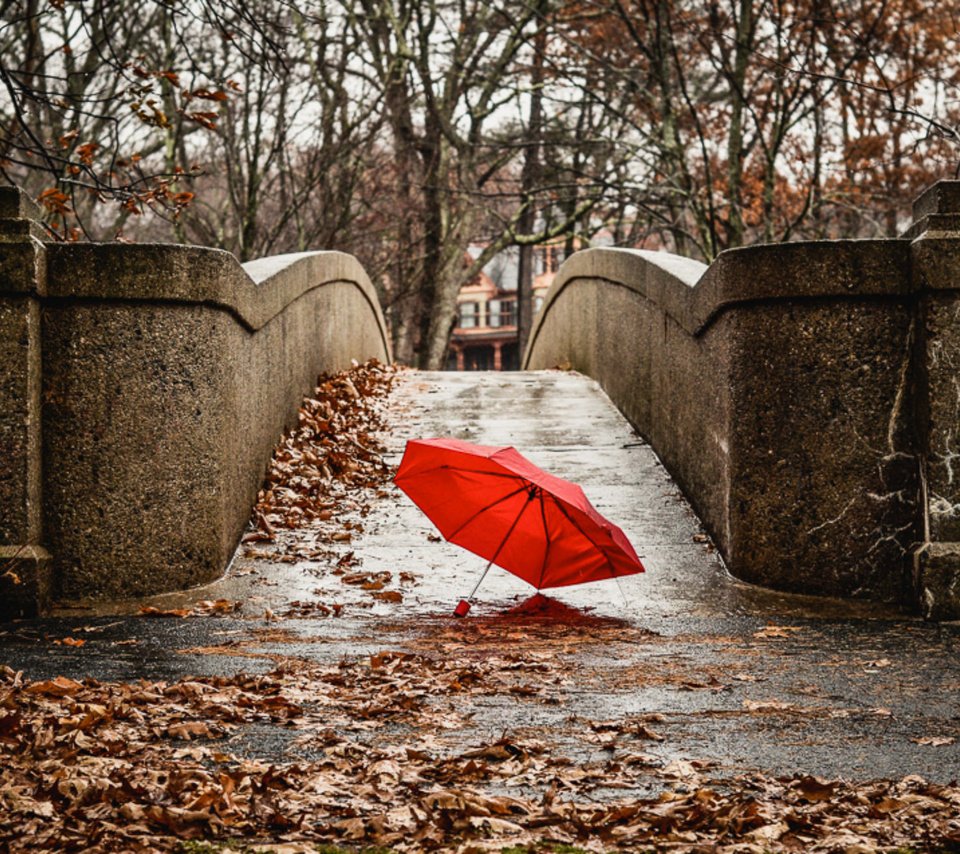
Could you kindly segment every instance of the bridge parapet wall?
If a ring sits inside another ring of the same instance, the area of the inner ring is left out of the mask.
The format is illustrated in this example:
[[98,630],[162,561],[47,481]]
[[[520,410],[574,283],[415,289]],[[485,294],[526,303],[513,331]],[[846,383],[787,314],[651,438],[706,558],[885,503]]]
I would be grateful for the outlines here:
[[390,359],[388,337],[373,286],[354,258],[337,252],[317,252],[280,256],[242,265],[228,252],[172,245],[59,244],[44,242],[31,205],[17,189],[1,188],[0,201],[0,612],[8,616],[42,609],[50,596],[119,598],[185,588],[211,580],[221,574],[240,537],[277,436],[295,419],[298,405],[321,372],[345,368],[352,359]]
[[664,253],[596,248],[575,254],[561,268],[533,330],[523,363],[528,369],[565,364],[596,378],[656,451],[691,500],[735,576],[785,591],[897,601],[937,618],[960,617],[960,233],[960,189],[944,181],[918,200],[915,226],[902,239],[800,243],[752,247],[723,252],[710,267]]

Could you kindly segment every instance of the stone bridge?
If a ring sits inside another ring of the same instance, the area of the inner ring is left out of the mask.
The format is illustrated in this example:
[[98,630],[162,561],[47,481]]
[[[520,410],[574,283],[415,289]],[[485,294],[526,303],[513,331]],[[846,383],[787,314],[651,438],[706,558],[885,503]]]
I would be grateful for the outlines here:
[[[960,479],[954,480],[955,437],[960,421],[960,183],[943,182],[917,200],[913,225],[902,238],[760,246],[725,252],[710,267],[663,253],[599,248],[578,253],[562,267],[537,321],[523,362],[527,370],[565,365],[593,378],[651,445],[692,504],[734,576],[784,591],[891,601],[934,618],[960,617]],[[370,282],[352,257],[326,252],[284,256],[242,266],[227,252],[177,246],[56,244],[45,241],[36,210],[21,192],[0,189],[0,612],[9,617],[43,610],[53,598],[85,596],[115,599],[193,586],[219,576],[234,552],[275,440],[319,372],[344,367],[353,359],[391,358],[383,318]]]

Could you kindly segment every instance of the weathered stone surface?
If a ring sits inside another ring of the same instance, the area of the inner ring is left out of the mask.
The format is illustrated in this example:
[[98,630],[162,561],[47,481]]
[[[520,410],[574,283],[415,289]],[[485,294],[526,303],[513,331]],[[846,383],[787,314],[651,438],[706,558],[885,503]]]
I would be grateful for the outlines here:
[[39,340],[40,313],[36,299],[18,295],[0,302],[0,437],[0,546],[39,542],[41,534],[40,499],[40,385],[41,357]]
[[606,249],[577,253],[561,268],[532,335],[524,367],[539,368],[565,362],[599,380],[609,395],[652,444],[697,509],[735,576],[781,589],[912,602],[910,553],[923,536],[918,441],[915,428],[917,319],[908,240],[827,242],[754,247],[723,253],[709,269],[656,253]]
[[[25,217],[39,215],[36,206],[23,193],[9,188],[0,188],[0,212],[8,218],[0,218],[0,301],[0,616],[33,612],[47,600],[49,591],[49,560],[45,553],[42,560],[31,558],[42,537],[40,388],[42,357],[39,299],[46,287],[46,255],[40,226]],[[6,560],[2,559],[5,547],[8,553]]]
[[[19,225],[26,220],[1,220],[0,250],[0,545],[44,544],[52,555],[52,583],[38,576],[24,591],[73,597],[119,597],[178,589],[211,580],[223,570],[241,534],[277,436],[294,418],[302,395],[311,389],[320,372],[348,367],[351,359],[390,358],[387,334],[373,287],[353,257],[327,252],[283,256],[242,267],[233,256],[220,251],[176,246],[43,244]],[[0,212],[26,212],[28,204],[0,191]]]
[[926,339],[930,344],[926,362],[926,391],[924,419],[927,425],[926,446],[926,487],[928,506],[928,540],[960,543],[960,304],[953,298],[930,297],[925,304]]
[[41,217],[41,212],[39,207],[28,195],[18,188],[10,186],[0,186],[0,220],[26,220],[39,221]]
[[960,209],[960,182],[954,181],[940,181],[927,188],[914,202],[912,210],[914,221],[919,221],[922,217],[937,213],[957,213]]
[[0,619],[12,619],[33,616],[50,603],[52,588],[52,562],[50,556],[44,548],[34,545],[5,546],[0,544]]
[[[229,332],[236,322],[225,313],[200,306],[164,306],[76,302],[45,308],[45,354],[43,423],[45,540],[56,562],[58,593],[69,597],[92,596],[117,597],[193,585],[216,577],[226,560],[227,517],[231,503],[248,497],[249,487],[237,495],[227,456],[245,433],[237,418],[237,379]],[[264,414],[275,426],[280,412],[273,408]]]
[[165,244],[55,244],[48,248],[49,277],[48,292],[51,298],[175,302],[216,306],[229,312],[249,330],[258,330],[296,300],[316,289],[337,282],[351,284],[368,304],[371,312],[379,312],[379,303],[369,279],[354,257],[338,252],[307,252],[273,257],[241,265],[232,254],[221,250]]
[[954,542],[945,543],[928,543],[916,553],[915,572],[921,612],[925,618],[935,620],[956,619],[958,615],[957,603],[960,602],[960,543]]
[[[118,597],[185,587],[212,579],[225,567],[245,523],[272,448],[320,371],[344,368],[352,358],[388,357],[384,333],[363,287],[345,280],[338,257],[323,287],[309,287],[307,277],[286,309],[264,319],[255,333],[239,322],[235,313],[210,304],[109,301],[52,301],[45,309],[44,440],[46,529],[61,595]],[[293,258],[291,264],[317,274],[321,259],[314,257],[308,266]],[[122,255],[110,251],[109,263],[122,265]]]
[[902,302],[872,299],[847,302],[773,303],[730,312],[732,347],[728,362],[732,402],[729,428],[732,473],[727,518],[731,534],[727,553],[732,572],[747,580],[790,591],[910,601],[907,554],[920,537],[919,470],[913,427],[914,390],[910,383],[914,328],[911,312]]

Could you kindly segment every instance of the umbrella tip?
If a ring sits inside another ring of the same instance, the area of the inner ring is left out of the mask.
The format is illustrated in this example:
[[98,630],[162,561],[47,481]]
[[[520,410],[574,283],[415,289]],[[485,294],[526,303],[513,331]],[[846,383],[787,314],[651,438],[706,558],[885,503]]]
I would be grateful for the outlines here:
[[470,602],[465,599],[461,599],[453,612],[455,617],[465,617],[471,608]]

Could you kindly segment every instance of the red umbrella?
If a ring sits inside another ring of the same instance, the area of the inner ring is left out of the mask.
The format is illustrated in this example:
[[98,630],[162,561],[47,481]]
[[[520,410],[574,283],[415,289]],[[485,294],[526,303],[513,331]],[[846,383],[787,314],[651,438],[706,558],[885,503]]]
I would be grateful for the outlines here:
[[495,563],[540,590],[624,576],[645,571],[637,555],[621,529],[607,520],[589,503],[580,486],[544,472],[511,447],[480,446],[454,439],[409,440],[394,481],[422,509],[447,540],[468,549],[490,561],[470,596],[458,605],[457,612],[462,617],[491,564]]

